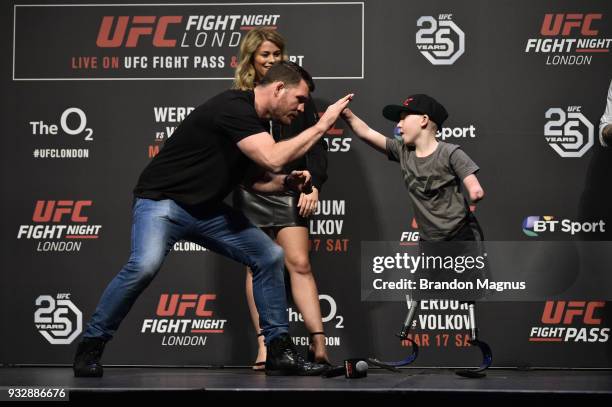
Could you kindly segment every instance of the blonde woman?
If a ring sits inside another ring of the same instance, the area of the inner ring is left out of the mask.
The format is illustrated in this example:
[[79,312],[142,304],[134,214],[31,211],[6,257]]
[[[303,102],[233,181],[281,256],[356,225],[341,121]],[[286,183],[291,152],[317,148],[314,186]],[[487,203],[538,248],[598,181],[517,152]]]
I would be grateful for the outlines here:
[[[308,170],[312,177],[312,192],[305,193],[261,194],[239,186],[234,192],[234,207],[240,210],[255,224],[264,230],[284,249],[286,270],[288,271],[293,299],[304,320],[305,325],[310,335],[309,360],[329,364],[326,348],[317,287],[311,268],[308,250],[309,245],[308,218],[317,208],[321,187],[327,178],[327,144],[322,139],[302,158],[285,166],[283,173],[289,174],[293,170]],[[245,90],[253,89],[273,64],[286,59],[284,39],[276,30],[264,27],[252,29],[241,42],[239,63],[235,72],[234,88]],[[304,112],[294,119],[290,127],[270,122],[270,132],[277,141],[289,138],[314,125],[318,119],[316,108],[311,99],[305,104]],[[254,327],[260,333],[259,316],[254,302],[251,271],[247,268],[246,283],[247,300]],[[253,366],[253,370],[265,370],[266,349],[262,335],[258,333],[258,355]],[[314,91],[314,83],[309,83],[310,90]],[[255,167],[251,173],[258,173]]]

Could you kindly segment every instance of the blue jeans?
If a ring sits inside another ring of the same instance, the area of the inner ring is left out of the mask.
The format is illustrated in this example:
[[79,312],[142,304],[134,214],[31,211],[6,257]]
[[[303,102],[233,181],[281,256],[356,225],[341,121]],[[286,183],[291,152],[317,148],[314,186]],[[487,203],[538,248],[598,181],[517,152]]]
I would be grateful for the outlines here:
[[178,240],[188,240],[250,267],[253,273],[253,292],[260,319],[260,324],[267,343],[274,338],[288,332],[287,308],[284,281],[284,252],[272,239],[254,225],[241,213],[222,203],[205,208],[187,207],[168,199],[159,201],[136,198],[133,209],[133,221],[131,235],[131,254],[129,260],[105,290],[84,334],[85,338],[99,338],[110,340],[138,297],[155,277],[168,253]]

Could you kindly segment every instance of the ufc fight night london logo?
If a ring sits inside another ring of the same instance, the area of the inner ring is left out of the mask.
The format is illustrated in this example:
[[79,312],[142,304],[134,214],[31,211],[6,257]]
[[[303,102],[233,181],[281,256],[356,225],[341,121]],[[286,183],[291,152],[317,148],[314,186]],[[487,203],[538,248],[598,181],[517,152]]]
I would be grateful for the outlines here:
[[430,63],[434,65],[452,65],[465,51],[465,34],[452,20],[452,14],[440,14],[437,19],[432,16],[422,16],[417,21],[417,25],[420,29],[416,32],[416,44],[417,48]]
[[[265,3],[155,4],[99,4],[92,8],[90,4],[76,4],[14,5],[13,51],[13,80],[27,81],[42,80],[105,80],[110,79],[133,80],[231,80],[238,63],[239,45],[248,31],[256,27],[268,27],[281,30],[289,39],[298,32],[305,15],[313,13],[329,17],[319,21],[311,39],[295,48],[288,59],[301,65],[312,66],[308,61],[314,59],[323,62],[315,64],[311,73],[315,78],[345,79],[362,79],[364,75],[363,53],[364,7],[362,3],[274,3],[273,7]],[[67,29],[51,30],[39,21],[51,21]],[[356,51],[340,56],[336,50],[347,45]],[[336,22],[341,20],[362,22],[341,27]],[[54,49],[52,53],[43,55],[36,53],[36,49]],[[320,47],[320,43],[326,43],[329,47]]]
[[538,35],[527,39],[524,53],[545,56],[545,65],[554,66],[564,65],[568,66],[591,65],[594,57],[602,60],[609,52],[612,39],[606,37],[601,29],[605,27],[607,23],[604,19],[604,13],[548,13],[543,16]]
[[214,304],[217,300],[217,294],[193,294],[165,293],[160,295],[155,317],[143,319],[141,334],[162,334],[161,346],[206,346],[209,334],[224,334],[228,320],[215,318]]
[[549,108],[544,115],[547,121],[544,127],[544,133],[546,141],[551,147],[555,151],[563,158],[578,158],[583,156],[594,144],[594,125],[581,113],[581,106],[568,106],[566,110],[559,108]]
[[93,204],[93,200],[69,200],[37,200],[31,220],[33,223],[20,225],[17,234],[17,239],[37,241],[36,251],[41,252],[73,252],[81,250],[83,241],[90,240],[95,240],[99,238],[102,226],[98,224],[90,224],[89,214]]

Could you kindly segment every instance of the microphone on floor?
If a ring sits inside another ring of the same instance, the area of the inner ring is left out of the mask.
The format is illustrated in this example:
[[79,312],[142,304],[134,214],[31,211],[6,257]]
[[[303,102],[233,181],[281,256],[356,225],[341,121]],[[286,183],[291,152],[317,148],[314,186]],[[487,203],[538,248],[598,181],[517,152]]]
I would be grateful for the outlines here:
[[368,367],[368,363],[363,359],[356,358],[352,359],[346,359],[343,366],[339,366],[331,369],[321,375],[326,378],[336,377],[344,375],[347,378],[362,378],[367,376]]

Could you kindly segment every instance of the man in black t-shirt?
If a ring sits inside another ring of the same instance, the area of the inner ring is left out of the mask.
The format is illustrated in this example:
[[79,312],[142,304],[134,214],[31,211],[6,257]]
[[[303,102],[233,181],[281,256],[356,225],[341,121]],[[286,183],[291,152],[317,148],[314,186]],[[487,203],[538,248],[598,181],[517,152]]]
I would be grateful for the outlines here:
[[306,362],[298,355],[289,335],[284,282],[284,255],[281,248],[237,211],[223,203],[223,199],[243,180],[249,159],[269,171],[264,181],[254,182],[253,188],[260,191],[281,191],[288,188],[300,190],[311,181],[304,171],[294,171],[289,175],[276,174],[288,163],[305,154],[333,124],[352,98],[349,94],[331,105],[316,124],[291,139],[276,143],[267,130],[267,122],[272,119],[288,125],[302,111],[309,96],[310,75],[295,63],[281,62],[271,68],[258,86],[252,91],[228,90],[212,98],[194,110],[181,124],[159,153],[143,171],[134,190],[135,198],[133,209],[132,244],[130,259],[105,290],[78,347],[74,365],[75,377],[100,377],[104,373],[100,360],[106,342],[110,340],[140,294],[154,278],[171,247],[177,240],[188,240],[249,266],[253,271],[254,294],[268,348],[266,373],[273,375],[319,375],[326,367]]

